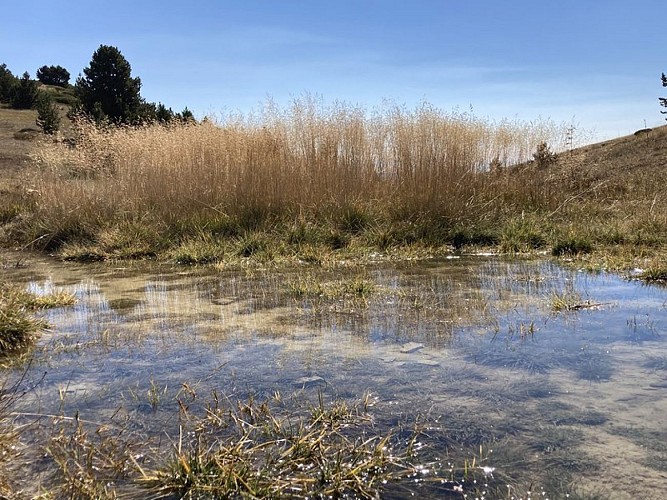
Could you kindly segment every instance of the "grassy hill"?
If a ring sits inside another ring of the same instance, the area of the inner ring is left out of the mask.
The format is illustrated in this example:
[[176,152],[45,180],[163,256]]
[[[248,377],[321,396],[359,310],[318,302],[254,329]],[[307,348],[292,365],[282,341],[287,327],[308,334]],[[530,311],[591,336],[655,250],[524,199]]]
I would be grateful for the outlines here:
[[39,88],[41,91],[45,92],[51,96],[55,102],[63,105],[70,106],[76,104],[77,100],[73,86],[69,85],[65,87],[50,85],[46,85],[38,82]]
[[[531,131],[524,129],[498,130],[468,119],[440,115],[429,109],[398,116],[393,112],[371,122],[348,109],[304,122],[302,111],[262,126],[242,124],[214,125],[210,123],[182,127],[80,131],[77,148],[47,140],[25,129],[34,128],[35,111],[0,110],[0,242],[3,246],[42,249],[66,258],[106,260],[122,258],[159,257],[186,263],[234,263],[250,258],[265,262],[323,262],[329,260],[428,256],[453,249],[467,251],[482,247],[508,253],[547,253],[584,262],[591,267],[617,269],[641,267],[659,278],[664,276],[667,233],[667,127],[660,128],[563,152],[544,165],[526,160]],[[498,147],[505,165],[490,172],[485,167]],[[512,165],[510,159],[522,157],[525,163]],[[376,149],[380,134],[385,145]],[[378,165],[391,170],[378,173]]]
[[7,211],[12,212],[12,208],[21,198],[21,178],[23,174],[29,167],[29,154],[35,147],[34,141],[42,134],[35,123],[37,112],[33,110],[15,110],[0,106],[0,221],[7,220],[9,215]]

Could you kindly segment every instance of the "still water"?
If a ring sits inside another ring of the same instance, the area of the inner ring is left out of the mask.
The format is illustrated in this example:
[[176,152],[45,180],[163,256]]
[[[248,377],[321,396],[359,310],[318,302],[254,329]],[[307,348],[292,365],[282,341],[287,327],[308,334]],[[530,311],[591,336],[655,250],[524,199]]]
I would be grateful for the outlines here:
[[[352,400],[371,398],[377,429],[423,424],[423,459],[443,464],[475,454],[489,484],[467,498],[486,492],[487,498],[667,498],[667,290],[613,276],[567,270],[552,263],[473,257],[415,264],[327,270],[307,268],[284,271],[217,271],[135,264],[124,267],[61,264],[33,259],[24,269],[6,270],[6,276],[39,293],[62,288],[77,295],[77,305],[44,313],[53,328],[41,337],[28,363],[12,369],[25,394],[16,402],[16,417],[31,426],[36,445],[48,416],[63,416],[102,426],[121,417],[144,436],[177,436],[179,404],[184,394],[224,394],[229,398],[262,400],[281,394],[295,397]],[[339,284],[359,279],[373,290],[367,294],[324,294],[298,288],[305,282]],[[399,487],[387,487],[386,496],[444,496],[433,482],[406,479]],[[465,495],[450,488],[445,492],[452,497]]]

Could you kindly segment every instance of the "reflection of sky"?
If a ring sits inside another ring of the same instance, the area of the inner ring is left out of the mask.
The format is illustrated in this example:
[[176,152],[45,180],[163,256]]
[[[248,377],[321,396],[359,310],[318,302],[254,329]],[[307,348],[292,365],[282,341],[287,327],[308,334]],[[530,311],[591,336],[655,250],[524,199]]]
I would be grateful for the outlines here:
[[[127,414],[147,414],[141,425],[147,433],[176,430],[176,398],[184,383],[203,396],[215,391],[244,399],[249,393],[261,398],[303,390],[297,382],[304,377],[321,377],[327,384],[321,388],[328,397],[360,398],[369,391],[379,399],[378,410],[413,416],[425,409],[454,418],[460,435],[472,440],[492,436],[532,439],[549,425],[575,425],[591,433],[605,433],[597,427],[612,419],[618,425],[658,432],[659,420],[645,417],[667,411],[664,387],[667,379],[659,359],[667,359],[664,335],[667,322],[667,290],[629,282],[607,274],[593,275],[564,270],[554,265],[463,259],[456,261],[371,270],[368,275],[382,289],[392,293],[371,299],[367,310],[318,315],[295,309],[293,299],[284,294],[286,276],[245,277],[232,275],[187,276],[133,273],[123,281],[122,272],[96,275],[90,271],[76,284],[66,286],[79,297],[78,305],[45,313],[55,328],[39,342],[26,384],[36,386],[21,403],[25,411],[49,413],[80,411],[89,420],[100,421],[122,408]],[[552,295],[567,291],[600,308],[555,314],[550,309]],[[57,264],[50,269],[51,278],[31,282],[32,291],[52,291],[69,271]],[[159,412],[147,412],[146,396],[152,382],[165,391]],[[474,413],[484,420],[464,424]]]

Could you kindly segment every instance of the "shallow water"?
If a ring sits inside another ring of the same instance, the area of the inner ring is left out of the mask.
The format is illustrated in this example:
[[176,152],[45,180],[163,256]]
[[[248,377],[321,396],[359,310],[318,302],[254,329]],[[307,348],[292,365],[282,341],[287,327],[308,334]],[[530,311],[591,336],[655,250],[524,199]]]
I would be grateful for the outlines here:
[[[357,399],[371,393],[377,430],[420,421],[426,424],[424,460],[443,464],[481,450],[491,497],[525,496],[532,489],[533,498],[561,498],[596,494],[603,498],[666,498],[667,490],[667,290],[607,275],[569,271],[548,262],[522,262],[474,257],[408,265],[385,265],[365,271],[300,269],[287,272],[217,272],[139,264],[123,267],[67,265],[33,259],[25,269],[6,270],[5,275],[40,293],[59,287],[76,293],[78,305],[44,313],[54,328],[40,339],[29,365],[13,370],[26,394],[17,403],[21,418],[48,428],[42,415],[69,416],[100,425],[123,418],[133,430],[147,436],[178,435],[178,400],[186,391],[209,396],[214,390],[231,398],[268,398],[277,393],[313,398],[320,392],[327,398]],[[376,284],[376,293],[364,300],[294,297],[288,285],[306,274],[324,282],[361,275]],[[435,481],[407,481],[386,491],[386,496],[444,495]],[[552,300],[565,294],[577,297],[578,311],[554,312]]]

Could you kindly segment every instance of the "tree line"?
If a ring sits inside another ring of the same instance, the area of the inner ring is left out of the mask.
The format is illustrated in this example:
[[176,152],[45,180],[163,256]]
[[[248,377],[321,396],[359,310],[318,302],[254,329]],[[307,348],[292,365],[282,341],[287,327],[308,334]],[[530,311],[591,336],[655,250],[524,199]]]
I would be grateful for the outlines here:
[[37,124],[45,133],[52,134],[59,130],[59,118],[58,109],[51,92],[44,91],[36,82],[73,91],[73,97],[68,114],[70,118],[83,116],[96,122],[117,125],[139,125],[149,123],[167,124],[173,121],[194,122],[194,115],[187,107],[182,111],[177,113],[161,103],[148,102],[140,95],[141,85],[140,77],[132,77],[130,65],[117,47],[101,45],[93,54],[89,64],[78,77],[74,86],[69,84],[70,74],[63,66],[41,66],[36,73],[37,81],[31,79],[30,74],[25,71],[21,77],[14,76],[5,63],[0,65],[0,103],[4,103],[15,109],[36,109],[38,113]]

